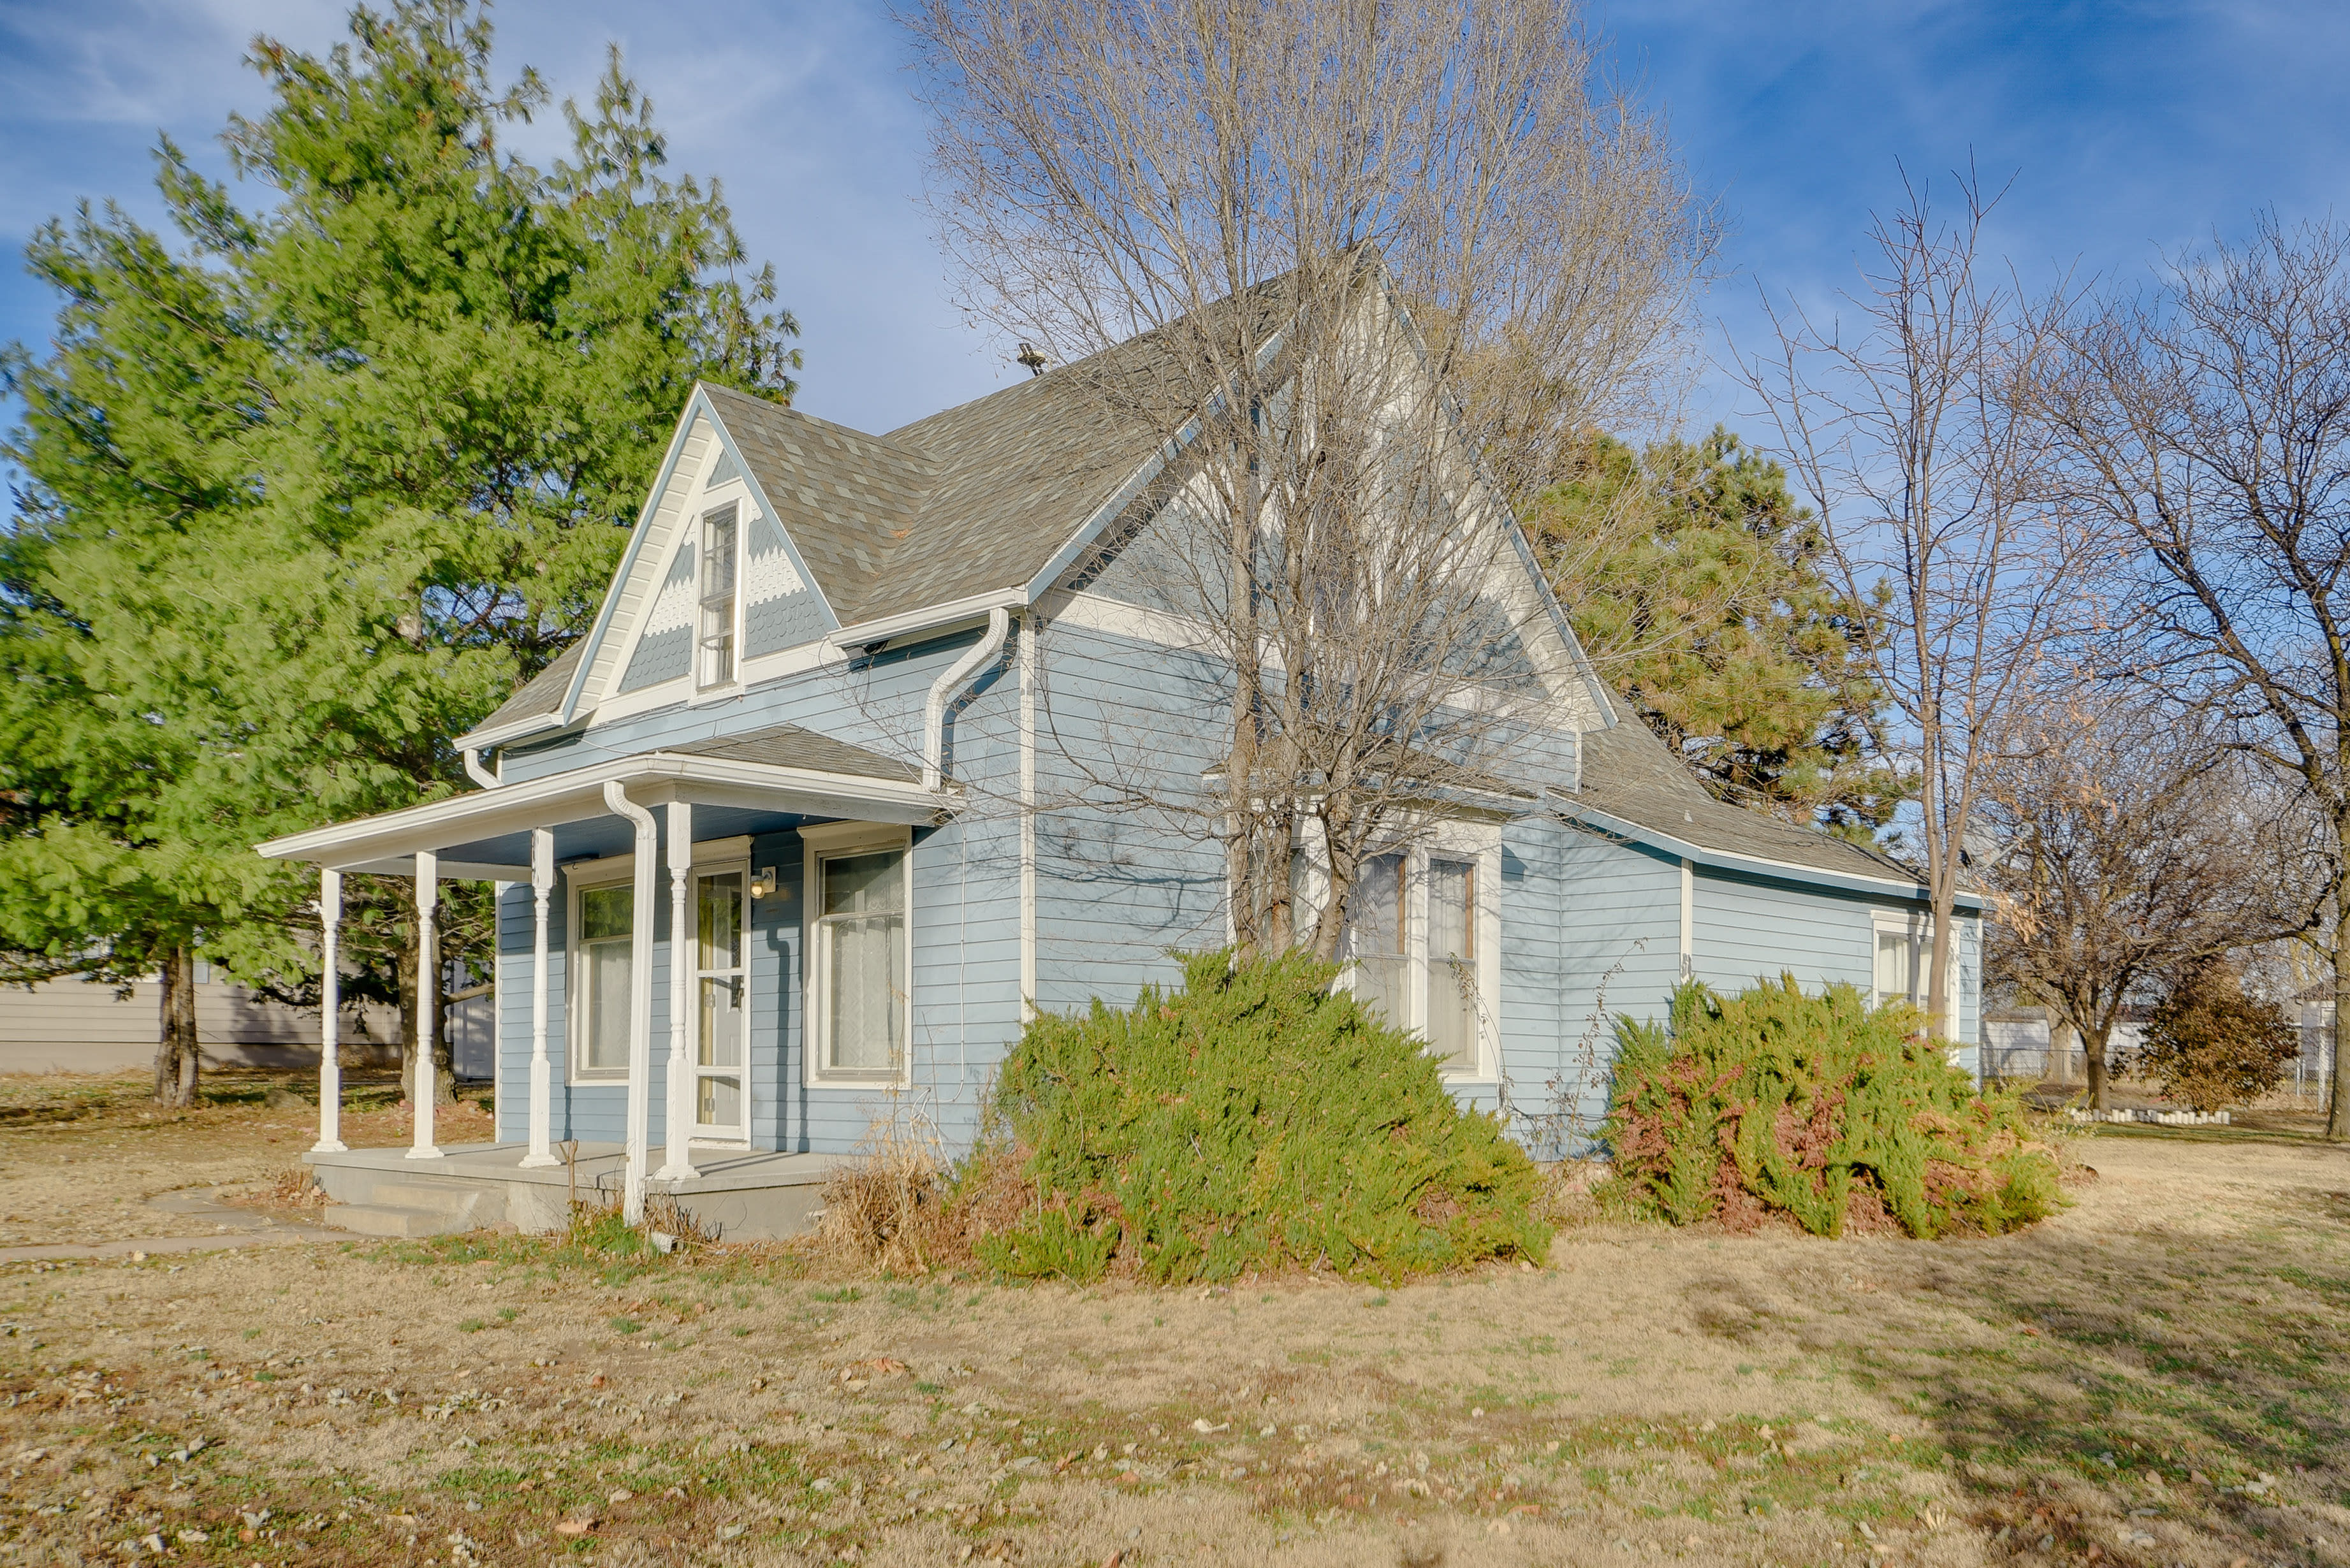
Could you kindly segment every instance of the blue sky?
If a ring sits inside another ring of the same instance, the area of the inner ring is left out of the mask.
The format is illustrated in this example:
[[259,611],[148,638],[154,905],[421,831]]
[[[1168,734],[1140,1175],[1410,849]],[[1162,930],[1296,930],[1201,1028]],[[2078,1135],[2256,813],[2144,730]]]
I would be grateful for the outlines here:
[[[1617,67],[1669,113],[1699,186],[1719,199],[1732,225],[1725,276],[1706,302],[1711,348],[1755,341],[1757,285],[1819,305],[1847,281],[1870,210],[1898,200],[1897,161],[1938,181],[1968,158],[2013,187],[1996,221],[1996,243],[2031,273],[2068,265],[2123,275],[2218,232],[2233,235],[2265,204],[2293,219],[2334,213],[2350,173],[2350,6],[2265,0],[2074,4],[1982,0],[1609,0],[1592,14],[1614,41]],[[504,65],[536,64],[559,95],[589,91],[607,40],[618,38],[672,135],[673,167],[723,180],[754,256],[775,263],[785,298],[805,325],[802,408],[860,428],[880,431],[983,392],[1022,372],[959,320],[914,198],[921,181],[922,131],[895,34],[881,5],[709,0],[690,8],[613,0],[506,0],[495,9]],[[258,81],[239,62],[255,31],[320,49],[341,35],[344,5],[332,0],[0,0],[0,245],[14,256],[32,226],[82,197],[113,197],[151,217],[148,151],[164,130],[218,169],[214,134],[229,110],[259,107]],[[50,304],[13,263],[0,272],[0,340],[43,341]],[[1699,385],[1688,419],[1755,425],[1717,374]]]

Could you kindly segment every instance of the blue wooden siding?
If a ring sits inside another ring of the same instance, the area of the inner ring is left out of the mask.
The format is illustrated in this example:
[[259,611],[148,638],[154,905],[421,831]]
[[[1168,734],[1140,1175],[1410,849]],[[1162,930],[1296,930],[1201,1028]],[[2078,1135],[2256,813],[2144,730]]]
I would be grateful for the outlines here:
[[1789,884],[1740,877],[1699,867],[1693,880],[1693,977],[1728,994],[1790,971],[1808,992],[1842,981],[1866,992],[1872,982],[1874,954],[1872,908],[1890,909],[1894,906],[1818,893]]

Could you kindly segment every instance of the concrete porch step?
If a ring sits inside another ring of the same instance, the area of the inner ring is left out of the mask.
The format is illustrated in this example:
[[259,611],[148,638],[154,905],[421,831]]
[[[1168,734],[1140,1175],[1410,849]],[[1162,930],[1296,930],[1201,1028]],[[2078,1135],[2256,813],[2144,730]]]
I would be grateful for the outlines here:
[[358,1233],[393,1237],[420,1237],[464,1231],[475,1228],[467,1212],[442,1208],[415,1208],[369,1203],[332,1205],[324,1213],[327,1223]]
[[485,1196],[481,1189],[422,1182],[404,1182],[393,1180],[375,1182],[368,1202],[377,1206],[442,1212],[470,1216]]

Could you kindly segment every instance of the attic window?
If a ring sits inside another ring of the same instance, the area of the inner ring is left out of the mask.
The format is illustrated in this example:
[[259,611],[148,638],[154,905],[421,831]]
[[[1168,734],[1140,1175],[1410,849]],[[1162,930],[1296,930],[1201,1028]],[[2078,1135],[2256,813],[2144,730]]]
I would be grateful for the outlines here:
[[704,689],[730,684],[735,676],[737,549],[737,506],[731,504],[704,514],[702,522],[701,556],[701,587],[697,644],[697,684]]

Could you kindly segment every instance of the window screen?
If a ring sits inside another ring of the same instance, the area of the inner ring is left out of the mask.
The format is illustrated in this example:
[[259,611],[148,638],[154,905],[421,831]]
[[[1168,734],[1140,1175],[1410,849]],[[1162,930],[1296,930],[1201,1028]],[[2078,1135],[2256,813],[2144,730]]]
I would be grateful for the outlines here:
[[1348,898],[1348,955],[1355,964],[1354,994],[1399,1027],[1409,1027],[1406,875],[1402,855],[1385,855],[1364,861]]
[[621,1071],[628,1065],[631,979],[633,888],[626,885],[584,889],[579,896],[580,929],[577,945],[582,975],[580,1002],[583,1012],[580,1044],[582,1069],[589,1071]]
[[1427,956],[1427,1025],[1425,1033],[1431,1050],[1449,1069],[1473,1070],[1477,1064],[1477,1002],[1475,935],[1475,867],[1470,863],[1430,858],[1429,865],[1429,934]]
[[734,645],[737,510],[732,504],[705,514],[702,520],[699,645],[699,684],[705,687],[727,684],[734,678]]
[[894,849],[825,858],[821,863],[820,961],[825,981],[825,1068],[832,1073],[891,1075],[901,1070],[906,999],[904,851]]

